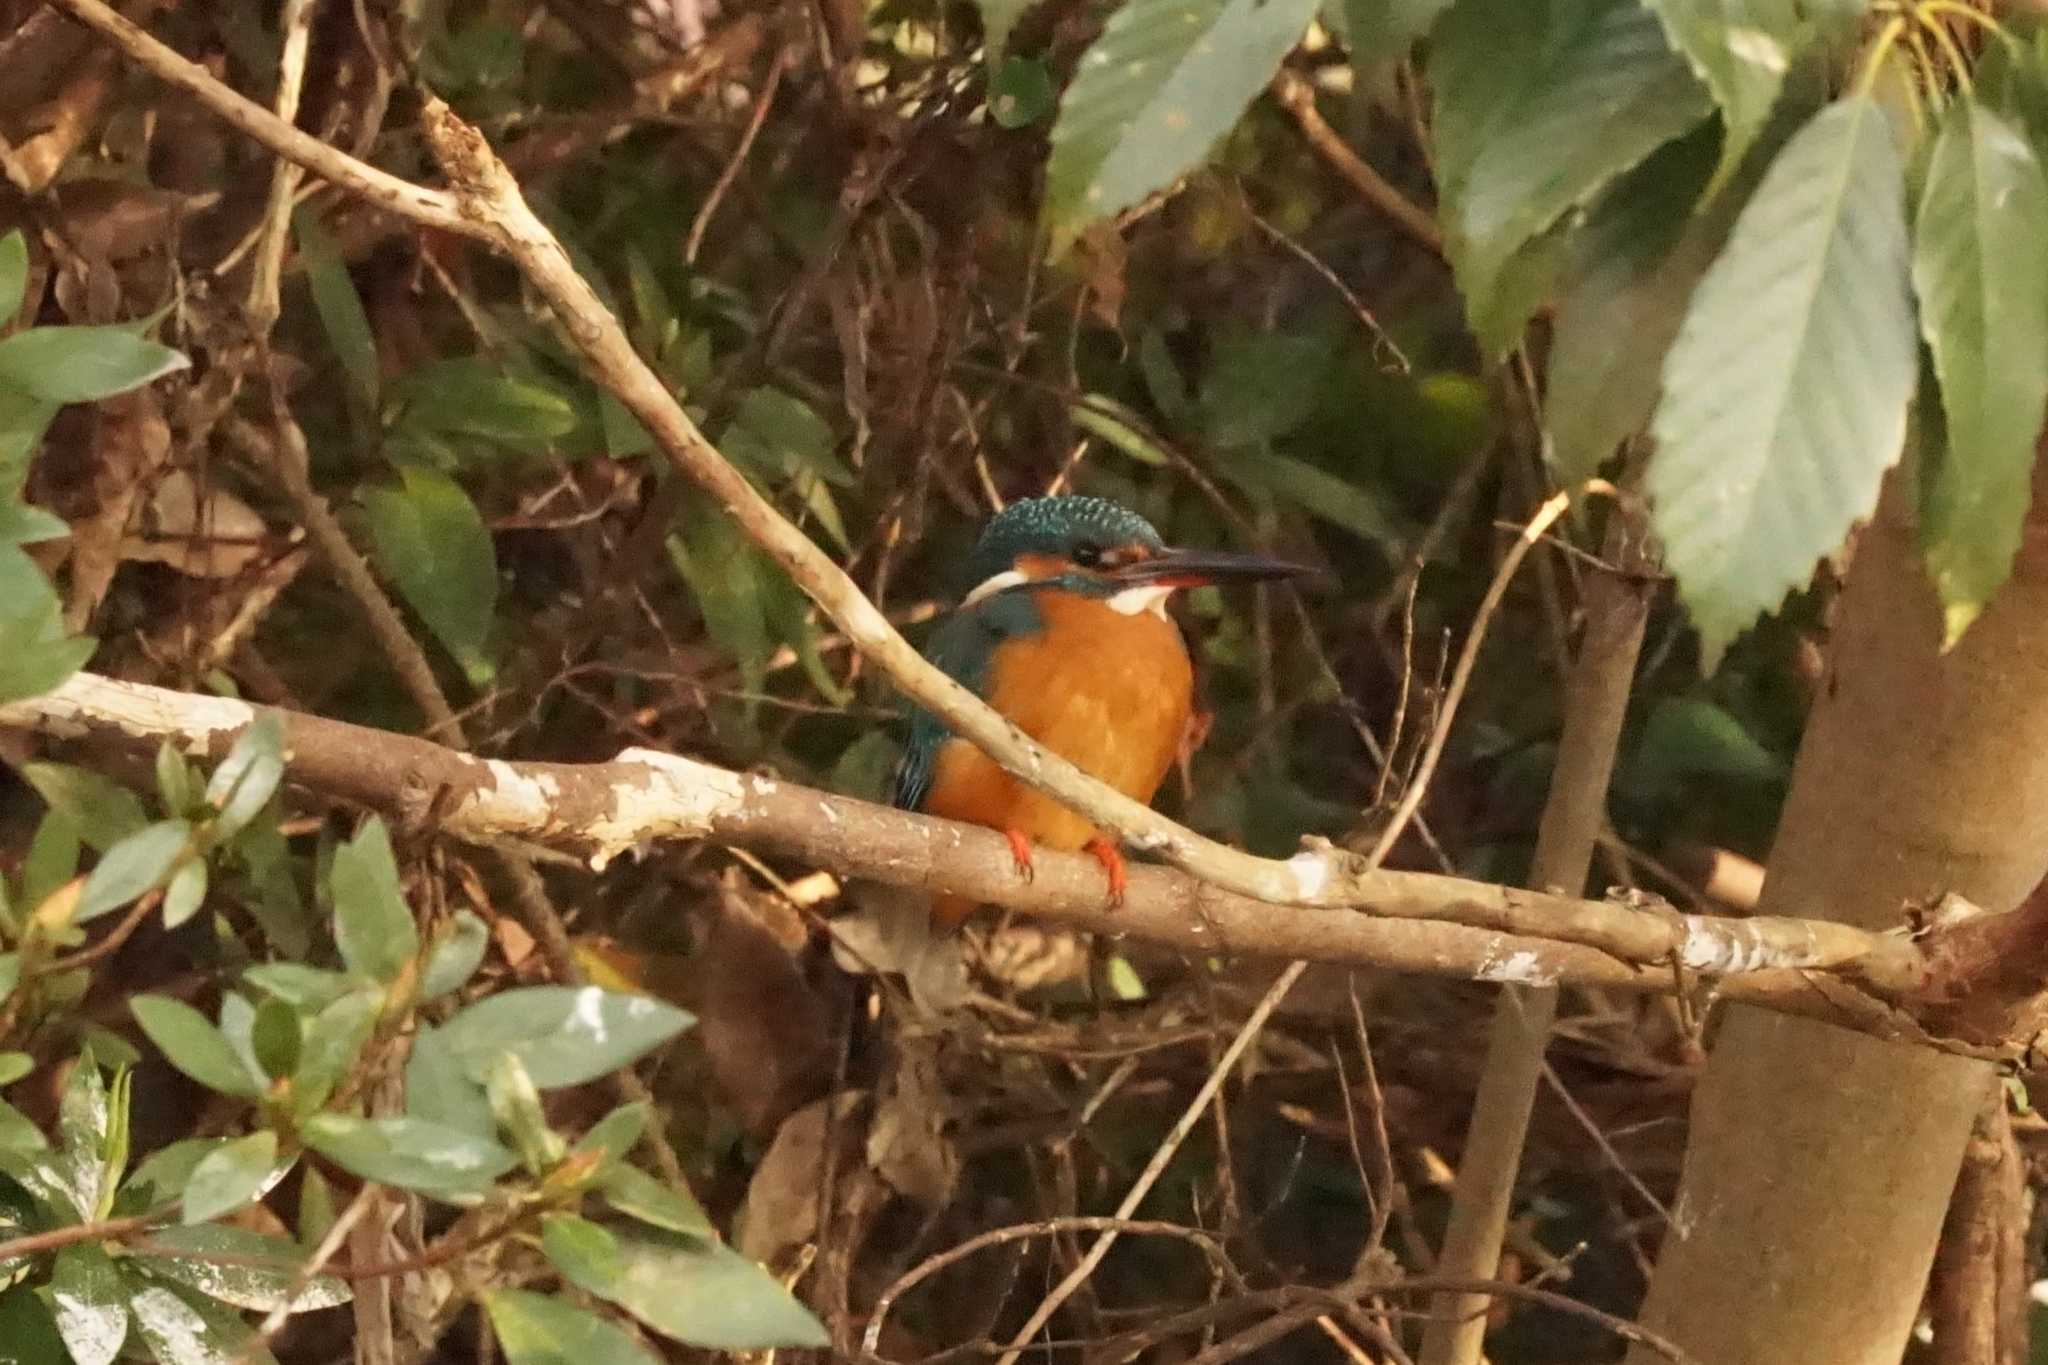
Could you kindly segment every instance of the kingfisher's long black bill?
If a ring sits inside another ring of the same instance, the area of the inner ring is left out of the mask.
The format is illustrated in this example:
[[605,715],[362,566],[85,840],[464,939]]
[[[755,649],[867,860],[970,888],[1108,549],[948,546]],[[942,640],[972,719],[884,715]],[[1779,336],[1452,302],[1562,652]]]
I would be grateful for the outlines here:
[[1177,587],[1193,587],[1219,583],[1268,581],[1310,575],[1317,571],[1309,567],[1261,555],[1226,551],[1168,549],[1151,557],[1118,568],[1114,575],[1120,580],[1138,584],[1154,584]]

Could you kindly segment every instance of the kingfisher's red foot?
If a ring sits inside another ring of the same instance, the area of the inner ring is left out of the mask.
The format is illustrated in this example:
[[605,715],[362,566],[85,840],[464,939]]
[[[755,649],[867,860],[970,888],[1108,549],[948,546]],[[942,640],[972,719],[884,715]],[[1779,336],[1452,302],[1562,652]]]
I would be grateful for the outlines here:
[[1108,902],[1111,909],[1119,908],[1123,905],[1127,888],[1127,864],[1118,846],[1106,836],[1098,834],[1089,840],[1083,849],[1103,865],[1108,882]]
[[1010,846],[1016,870],[1020,878],[1028,883],[1035,879],[1035,870],[1029,838],[1023,832],[1013,829],[1005,829],[1003,833]]

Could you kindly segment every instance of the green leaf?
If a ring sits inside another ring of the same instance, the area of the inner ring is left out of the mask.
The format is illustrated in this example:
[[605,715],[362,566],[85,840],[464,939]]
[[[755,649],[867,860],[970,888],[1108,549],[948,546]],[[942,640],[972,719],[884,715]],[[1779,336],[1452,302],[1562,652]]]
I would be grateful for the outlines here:
[[25,238],[18,228],[0,238],[0,327],[12,322],[23,306],[27,280],[28,258]]
[[1660,447],[1647,472],[1656,530],[1701,637],[1703,662],[1711,669],[1730,640],[1809,577],[1817,558],[1836,549],[1852,525],[1874,509],[1883,472],[1899,458],[1917,365],[1900,160],[1886,116],[1873,98],[1853,95],[1828,107],[1797,133],[1773,163],[1699,287],[1663,370],[1663,394],[1652,425]]
[[35,907],[76,876],[80,852],[80,842],[73,821],[58,811],[50,810],[39,823],[23,866],[21,883],[23,907]]
[[277,788],[284,772],[284,736],[282,720],[275,711],[266,711],[238,737],[226,758],[214,771],[205,789],[205,800],[221,813],[215,823],[220,838],[231,838],[261,811]]
[[1682,322],[1688,296],[1711,261],[1733,219],[1733,209],[1720,207],[1695,215],[1694,208],[1717,164],[1717,139],[1709,127],[1665,146],[1614,185],[1592,212],[1578,241],[1554,325],[1547,363],[1544,412],[1550,455],[1559,483],[1570,488],[1593,476],[1621,442],[1645,429],[1657,400],[1662,362]]
[[44,402],[59,404],[97,401],[141,387],[165,375],[188,368],[190,362],[178,351],[138,337],[126,326],[41,326],[0,339],[0,382]]
[[0,383],[0,496],[17,497],[21,492],[30,462],[60,405],[49,403]]
[[54,1323],[50,1312],[33,1288],[26,1284],[18,1284],[0,1295],[0,1365],[48,1365],[66,1360],[66,1346]]
[[2048,180],[2035,149],[2015,125],[1964,95],[1952,101],[1935,144],[1916,223],[1913,276],[1921,305],[1920,320],[1939,380],[1947,441],[1938,458],[1923,466],[1921,534],[1932,578],[1945,609],[1947,640],[1953,644],[2009,575],[2031,497],[2031,477],[2048,391]]
[[1197,416],[1211,445],[1225,449],[1257,446],[1293,431],[1313,415],[1319,395],[1332,369],[1334,351],[1327,339],[1315,336],[1266,333],[1229,338],[1219,345],[1205,379]]
[[1669,41],[1684,56],[1719,106],[1725,131],[1717,182],[1732,172],[1769,120],[1776,99],[1805,36],[1795,0],[1645,0],[1662,23]]
[[1170,456],[1144,430],[1142,420],[1126,408],[1103,395],[1090,393],[1068,407],[1070,415],[1076,426],[1108,442],[1112,446],[1142,464],[1154,467],[1164,467],[1170,463]]
[[600,1177],[599,1188],[605,1202],[616,1211],[655,1227],[671,1232],[703,1239],[715,1239],[717,1234],[713,1224],[690,1190],[672,1186],[628,1165],[619,1164]]
[[1069,237],[1088,223],[1113,216],[1168,187],[1199,164],[1260,93],[1315,14],[1317,0],[1130,0],[1113,12],[1101,34],[1082,57],[1052,129],[1045,193],[1045,216],[1056,237]]
[[830,426],[811,406],[781,389],[763,386],[752,389],[741,398],[734,417],[721,434],[720,449],[729,459],[765,477],[794,477],[809,471],[836,485],[851,486],[855,475],[835,454],[836,438]]
[[494,1289],[484,1294],[483,1301],[495,1333],[509,1365],[659,1365],[658,1360],[625,1331],[590,1312],[560,1300],[516,1289]]
[[990,80],[988,101],[991,117],[999,126],[1008,129],[1022,128],[1037,122],[1053,109],[1056,97],[1052,76],[1043,60],[1013,56],[1003,61]]
[[[288,1303],[295,1314],[347,1303],[351,1296],[345,1283],[330,1275],[314,1275],[295,1296],[291,1293],[302,1273],[307,1253],[290,1239],[257,1233],[231,1225],[214,1223],[162,1228],[151,1233],[148,1244],[152,1252],[168,1252],[172,1255],[150,1255],[145,1262],[151,1274],[197,1290],[228,1305],[260,1312],[271,1312]],[[235,1265],[201,1259],[205,1255],[235,1261]]]
[[352,1173],[371,1180],[460,1202],[483,1195],[495,1179],[517,1164],[516,1156],[491,1140],[413,1117],[364,1118],[331,1113],[314,1115],[304,1125],[303,1134],[310,1147]]
[[462,356],[430,364],[405,376],[394,386],[407,407],[403,423],[447,435],[473,437],[537,451],[573,430],[578,420],[574,406],[557,391],[529,378],[507,373],[501,363],[482,356]]
[[199,789],[192,766],[187,763],[175,745],[167,740],[158,747],[155,765],[158,792],[165,808],[170,814],[184,814],[194,803]]
[[276,1134],[263,1130],[229,1142],[207,1155],[196,1165],[184,1189],[181,1216],[186,1224],[202,1223],[249,1203],[261,1193],[272,1177],[278,1155]]
[[1325,21],[1331,21],[1352,57],[1355,68],[1382,67],[1405,58],[1418,38],[1427,33],[1452,0],[1342,0],[1325,6]]
[[542,1217],[542,1247],[548,1258],[570,1283],[614,1300],[621,1289],[626,1266],[618,1241],[605,1227],[576,1215],[556,1213]]
[[470,980],[481,963],[488,944],[489,928],[480,917],[468,910],[458,910],[434,940],[427,954],[420,977],[419,994],[422,1000],[432,1000],[460,989]]
[[190,919],[202,907],[208,888],[209,877],[207,864],[201,859],[195,857],[179,868],[170,881],[162,906],[162,918],[165,929],[175,928]]
[[[86,637],[67,638],[63,632],[58,604],[27,557],[18,548],[0,545],[0,594],[0,644],[0,703],[40,696],[57,688],[79,670],[93,654],[97,641]],[[37,579],[27,598],[9,590],[9,579],[18,584],[23,574]]]
[[81,924],[123,906],[162,884],[178,860],[188,852],[192,836],[192,826],[181,818],[156,823],[128,836],[107,850],[89,876],[72,921]]
[[375,1027],[384,1003],[384,991],[373,986],[343,994],[323,1007],[307,1029],[292,1076],[294,1105],[298,1113],[308,1113],[324,1104],[359,1058]]
[[[1428,71],[1434,92],[1436,166],[1450,258],[1476,332],[1491,351],[1506,348],[1541,297],[1519,252],[1663,144],[1699,123],[1710,107],[1708,94],[1666,44],[1656,19],[1632,0],[1557,0],[1543,5],[1517,0],[1466,0],[1452,9],[1435,31]],[[1511,309],[1498,305],[1513,266],[1522,285]]]
[[602,1173],[624,1159],[639,1142],[652,1116],[650,1106],[643,1102],[631,1102],[618,1106],[595,1124],[573,1145],[572,1155],[595,1158],[597,1171]]
[[694,1022],[692,1015],[644,995],[611,992],[598,987],[538,986],[501,992],[466,1007],[441,1026],[444,1039],[472,1077],[481,1080],[486,1067],[501,1050],[517,1056],[537,1087],[544,1089],[580,1084],[616,1070],[671,1039]]
[[538,1091],[518,1059],[509,1052],[499,1052],[485,1068],[484,1078],[488,1102],[499,1131],[509,1134],[524,1166],[535,1176],[544,1175],[566,1156],[567,1144],[549,1126]]
[[59,517],[38,507],[25,503],[0,501],[0,544],[13,545],[29,544],[64,538],[71,534],[69,525]]
[[39,762],[25,764],[18,770],[52,810],[63,814],[89,846],[102,853],[149,824],[142,802],[131,790],[92,770],[60,763]]
[[352,389],[367,410],[376,408],[380,384],[380,366],[373,331],[346,264],[336,246],[313,213],[302,208],[293,213],[293,227],[316,315]]
[[498,572],[494,545],[475,505],[459,484],[441,472],[411,465],[401,470],[401,487],[365,487],[359,495],[370,534],[373,558],[474,682],[486,683],[495,671],[485,648],[497,602]]
[[264,1075],[274,1078],[292,1076],[297,1071],[305,1044],[304,1032],[298,1012],[290,1003],[273,998],[263,1000],[256,1008],[251,1028],[251,1053]]
[[298,1242],[302,1250],[312,1251],[320,1245],[334,1225],[337,1216],[332,1187],[316,1166],[307,1165],[302,1172],[296,1229]]
[[240,1098],[256,1098],[261,1088],[221,1031],[190,1005],[168,997],[144,994],[131,998],[130,1007],[145,1034],[178,1070],[211,1089]]
[[128,1082],[126,1071],[116,1070],[112,1088],[105,1083],[96,1060],[87,1050],[72,1067],[60,1099],[58,1127],[60,1148],[45,1166],[53,1183],[64,1191],[82,1219],[93,1220],[107,1216],[127,1162]]
[[590,1238],[543,1240],[551,1260],[571,1283],[630,1312],[649,1327],[685,1344],[720,1350],[748,1350],[775,1347],[824,1347],[830,1337],[811,1312],[761,1267],[718,1242],[681,1237],[644,1228],[624,1227],[606,1231],[610,1245],[601,1248]]
[[770,642],[763,585],[765,573],[780,572],[762,561],[729,516],[709,498],[693,496],[685,503],[677,533],[666,541],[672,563],[690,588],[712,639],[734,658],[748,691],[757,691],[765,669]]
[[1363,488],[1304,461],[1268,452],[1231,463],[1225,470],[1235,481],[1271,493],[1313,516],[1340,527],[1399,556],[1406,551],[1403,537],[1379,499]]
[[294,962],[276,962],[253,965],[243,972],[244,980],[271,995],[307,1011],[317,1010],[349,990],[352,983],[348,974],[307,966]]
[[152,1284],[135,1288],[128,1302],[135,1330],[160,1365],[277,1365],[274,1356],[239,1317],[201,1299],[183,1294],[168,1286]]
[[110,1365],[117,1358],[128,1332],[127,1284],[107,1252],[98,1243],[81,1243],[63,1248],[56,1255],[50,1283],[50,1304],[56,1327],[75,1365]]
[[351,840],[336,849],[329,881],[336,919],[335,936],[344,961],[352,971],[385,983],[395,980],[419,950],[417,931],[411,911],[402,895],[397,867],[385,825],[380,818],[371,817]]
[[468,1073],[461,1058],[453,1052],[439,1028],[421,1026],[416,1033],[405,1069],[407,1112],[415,1117],[458,1131],[489,1139],[495,1136],[496,1126],[483,1086]]
[[[34,1059],[27,1053],[15,1051],[0,1052],[0,1088],[10,1085],[30,1074],[35,1068]],[[0,996],[5,996],[4,981],[0,981]]]
[[180,1198],[193,1172],[206,1157],[227,1144],[222,1138],[188,1138],[174,1142],[145,1158],[136,1168],[123,1187],[116,1208],[120,1213],[135,1214],[155,1211]]
[[1646,779],[1664,786],[1707,778],[1763,783],[1782,781],[1786,775],[1785,761],[1758,742],[1736,717],[1712,702],[1697,698],[1671,697],[1660,700],[1646,721],[1631,764]]

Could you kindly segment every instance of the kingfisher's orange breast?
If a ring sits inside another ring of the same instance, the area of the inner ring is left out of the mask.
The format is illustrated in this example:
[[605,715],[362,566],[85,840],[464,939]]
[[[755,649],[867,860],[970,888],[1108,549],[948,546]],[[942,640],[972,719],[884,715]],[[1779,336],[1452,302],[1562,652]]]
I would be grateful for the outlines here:
[[[1043,589],[1033,594],[1044,624],[1039,633],[1005,642],[992,660],[985,693],[991,705],[1037,741],[1128,796],[1149,802],[1174,762],[1188,724],[1193,692],[1192,666],[1179,627],[1154,610],[1121,613],[1100,599]],[[944,741],[936,755],[931,787],[921,809],[933,815],[1019,832],[1050,848],[1080,849],[1097,831],[1084,817],[1014,779],[972,745],[956,738]]]

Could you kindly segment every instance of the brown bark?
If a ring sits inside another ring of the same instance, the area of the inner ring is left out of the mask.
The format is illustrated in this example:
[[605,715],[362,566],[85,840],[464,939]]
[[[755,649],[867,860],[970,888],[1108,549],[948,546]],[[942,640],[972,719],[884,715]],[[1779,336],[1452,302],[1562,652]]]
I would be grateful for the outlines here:
[[[1653,1278],[1643,1320],[1712,1365],[1896,1365],[1912,1325],[1968,1135],[1992,1079],[1985,1064],[1874,1040],[1819,1023],[1735,1007],[1725,1021],[1694,1102],[1692,1135],[1672,1232]],[[1767,914],[1830,917],[1877,929],[1897,923],[1903,908],[1954,891],[1993,911],[2017,906],[2048,866],[2048,535],[2031,523],[2013,578],[1954,649],[1941,653],[1941,616],[1896,495],[1858,545],[1824,685],[1809,722],[1759,908]],[[1628,1360],[1643,1365],[1655,1358],[1637,1349]]]

